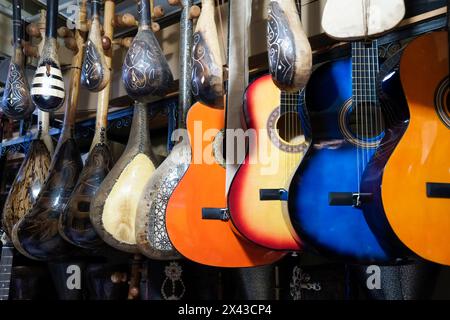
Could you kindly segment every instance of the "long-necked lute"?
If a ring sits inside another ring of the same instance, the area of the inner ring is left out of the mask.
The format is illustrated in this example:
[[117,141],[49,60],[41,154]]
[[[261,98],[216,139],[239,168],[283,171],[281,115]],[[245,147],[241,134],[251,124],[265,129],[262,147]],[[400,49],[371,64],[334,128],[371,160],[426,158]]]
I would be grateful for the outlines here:
[[122,79],[127,93],[132,99],[143,102],[147,102],[153,96],[164,96],[173,81],[173,76],[159,44],[151,28],[151,21],[150,4],[149,0],[138,0],[139,25],[137,33],[126,55],[122,69]]
[[[136,219],[136,241],[141,252],[149,258],[162,260],[167,259],[173,259],[181,257],[172,245],[167,234],[166,223],[166,211],[167,203],[174,189],[187,170],[191,158],[190,147],[187,140],[181,140],[171,151],[169,155],[154,173],[146,185],[140,199]],[[192,0],[181,0],[182,12],[180,22],[180,71],[178,113],[178,129],[185,129],[186,114],[191,104],[192,97],[190,75],[191,77],[191,55],[192,45],[193,23],[189,13],[192,6]]]
[[[74,33],[78,50],[73,54],[69,98],[66,104],[62,131],[50,167],[50,173],[33,207],[13,228],[13,242],[16,248],[27,257],[38,260],[52,260],[65,257],[72,251],[73,247],[59,235],[58,230],[59,217],[62,213],[76,184],[82,168],[82,162],[80,153],[74,138],[75,117],[80,85],[80,78],[84,39],[80,31],[75,29]],[[80,21],[85,17],[86,0],[82,0],[80,8]]]
[[[85,45],[85,49],[84,58],[82,66],[81,79],[81,84],[90,91],[97,92],[102,91],[109,82],[111,74],[110,67],[107,62],[102,44],[102,40],[100,20],[99,13],[100,15],[100,8],[102,4],[102,0],[91,0],[92,5],[91,8],[92,21],[87,41]],[[111,24],[114,17],[108,17],[108,21],[105,20],[105,24],[107,23]]]
[[[302,90],[310,77],[312,65],[312,54],[309,42],[301,24],[299,12],[294,0],[284,1],[273,0],[269,3],[268,36],[268,44],[270,76],[263,76],[252,83],[246,90],[243,113],[248,128],[256,131],[256,139],[249,143],[247,155],[234,177],[229,191],[228,206],[234,225],[245,237],[258,244],[275,250],[300,250],[303,244],[291,225],[287,205],[287,190],[293,175],[307,150],[308,144],[305,139],[299,113],[304,104]],[[280,91],[279,87],[290,92]],[[255,223],[256,214],[258,222]]]
[[14,52],[10,63],[2,100],[2,108],[4,115],[11,119],[16,120],[24,119],[30,116],[33,112],[35,108],[31,100],[29,88],[24,69],[24,57],[22,49],[23,29],[21,16],[22,4],[22,0],[13,0],[13,30]]
[[[90,207],[92,199],[104,179],[111,169],[113,164],[113,158],[107,140],[107,117],[111,85],[109,81],[105,87],[98,95],[98,102],[95,132],[90,151],[84,167],[64,212],[60,217],[59,232],[65,239],[75,245],[86,248],[94,248],[100,246],[103,242],[96,232],[90,221]],[[105,0],[104,27],[104,36],[109,39],[113,39],[113,31],[112,17],[114,16],[115,4],[113,0]],[[106,63],[105,67],[109,70],[111,66],[112,56],[112,48],[108,49],[104,58]],[[99,54],[103,54],[102,50]]]
[[[38,115],[37,132],[35,137],[28,148],[27,153],[17,174],[11,186],[3,211],[3,224],[5,231],[11,240],[13,226],[29,211],[37,198],[48,174],[54,148],[52,140],[49,134],[49,113],[39,110]],[[45,34],[45,10],[41,11],[41,17],[39,25],[39,30]]]
[[65,90],[63,78],[57,52],[57,34],[58,0],[47,0],[47,7],[46,34],[44,45],[32,83],[31,96],[33,102],[39,109],[50,112],[58,109],[63,105],[65,98]]

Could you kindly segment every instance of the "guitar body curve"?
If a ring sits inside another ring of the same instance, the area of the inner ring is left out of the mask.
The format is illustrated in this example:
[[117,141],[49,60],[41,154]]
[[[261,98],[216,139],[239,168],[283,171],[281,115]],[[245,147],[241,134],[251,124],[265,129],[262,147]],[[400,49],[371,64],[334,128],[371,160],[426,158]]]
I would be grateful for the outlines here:
[[[276,250],[301,250],[302,246],[300,239],[296,234],[290,222],[286,201],[277,200],[269,201],[261,200],[259,191],[264,190],[288,189],[292,175],[303,157],[307,145],[303,135],[293,144],[286,143],[274,132],[270,133],[269,130],[276,130],[277,121],[281,121],[280,101],[281,93],[272,80],[271,75],[266,75],[253,82],[247,89],[244,111],[248,129],[255,130],[256,141],[249,144],[248,153],[233,179],[229,192],[228,205],[233,223],[242,235],[259,245]],[[261,155],[262,150],[268,150],[268,155]],[[268,158],[271,163],[264,163]]]
[[405,50],[400,65],[401,80],[409,108],[410,120],[406,131],[386,164],[381,187],[384,210],[388,221],[398,237],[404,244],[421,257],[438,263],[450,265],[449,238],[450,232],[450,201],[447,188],[447,197],[434,195],[431,190],[427,190],[428,183],[449,185],[450,181],[450,159],[447,154],[450,149],[450,123],[448,77],[448,47],[447,32],[434,32],[422,36],[412,41]]
[[[313,133],[312,144],[308,150],[307,154],[295,174],[289,189],[289,211],[292,223],[300,238],[326,256],[362,262],[384,262],[390,260],[390,255],[382,246],[369,227],[361,210],[351,206],[330,206],[329,201],[330,192],[358,192],[358,178],[356,166],[357,152],[357,147],[346,138],[343,133],[347,121],[344,110],[351,108],[352,86],[352,66],[351,59],[343,59],[322,65],[314,72],[306,89],[306,100]],[[370,153],[375,153],[371,148]]]
[[[226,173],[224,166],[216,162],[191,163],[188,169],[169,199],[166,211],[166,225],[170,240],[176,249],[185,257],[195,262],[207,265],[221,267],[249,267],[273,263],[283,257],[284,253],[276,252],[254,245],[240,235],[236,234],[230,221],[214,220],[207,220],[202,218],[202,208],[226,208],[227,203],[225,187]],[[190,109],[187,119],[187,128],[192,139],[194,135],[195,122],[202,121],[202,133],[212,129],[218,133],[224,129],[225,117],[225,110],[209,108],[200,103],[196,103]],[[205,150],[213,144],[216,137],[212,136],[209,140],[195,139],[191,140],[191,150],[200,150],[203,155]],[[194,152],[193,159],[197,156]]]

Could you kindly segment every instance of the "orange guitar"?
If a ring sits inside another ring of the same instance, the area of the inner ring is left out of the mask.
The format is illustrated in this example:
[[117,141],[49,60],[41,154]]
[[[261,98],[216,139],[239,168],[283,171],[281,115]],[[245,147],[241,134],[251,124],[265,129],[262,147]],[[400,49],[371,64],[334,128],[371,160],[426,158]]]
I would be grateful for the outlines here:
[[401,60],[400,73],[402,83],[409,107],[410,119],[407,129],[386,165],[381,187],[384,210],[390,225],[402,242],[421,257],[442,264],[450,265],[450,124],[448,62],[448,32],[433,32],[420,37],[412,41],[406,49]]
[[[223,131],[225,120],[225,110],[211,108],[197,102],[191,108],[187,117],[187,127],[191,140],[192,159],[196,159],[196,154],[209,155],[216,161],[203,161],[203,163],[191,163],[186,173],[170,197],[166,211],[166,224],[170,240],[177,250],[185,257],[196,262],[212,266],[225,267],[249,267],[273,263],[281,258],[285,253],[271,251],[251,243],[239,235],[233,228],[231,221],[228,221],[226,211],[227,201],[225,188],[226,174],[222,152]],[[218,134],[205,139],[204,133],[214,131]],[[197,130],[194,137],[194,127],[201,123],[201,132]],[[213,219],[221,216],[223,220]]]

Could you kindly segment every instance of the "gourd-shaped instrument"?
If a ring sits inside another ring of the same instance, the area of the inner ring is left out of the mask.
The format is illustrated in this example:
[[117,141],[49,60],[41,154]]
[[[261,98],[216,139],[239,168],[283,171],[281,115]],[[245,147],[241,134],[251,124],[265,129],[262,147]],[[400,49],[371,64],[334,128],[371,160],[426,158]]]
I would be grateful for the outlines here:
[[[60,236],[58,232],[59,217],[63,211],[75,186],[82,168],[81,156],[74,138],[74,124],[80,84],[80,72],[83,55],[82,49],[84,42],[80,30],[75,30],[74,34],[77,46],[77,50],[72,60],[72,69],[69,96],[66,106],[62,131],[50,167],[50,173],[33,207],[13,228],[13,242],[16,248],[27,257],[38,260],[52,260],[61,258],[67,255],[73,247]],[[80,8],[80,23],[85,21],[86,0],[82,0]]]
[[[51,161],[51,156],[54,150],[53,143],[49,134],[49,114],[40,110],[38,111],[37,136],[30,144],[28,151],[8,194],[3,211],[3,225],[6,232],[11,239],[13,227],[31,208],[40,192],[43,185],[48,174]],[[40,33],[45,35],[45,26],[46,12],[42,9],[40,18],[39,29]]]
[[[220,50],[217,28],[214,18],[214,0],[202,0],[202,13],[198,20],[193,38],[192,69],[192,90],[194,98],[198,101],[208,106],[215,107],[223,107],[223,97],[224,93],[223,86],[223,63]],[[214,42],[208,46],[205,41]]]
[[[140,251],[149,258],[162,260],[167,259],[173,259],[181,257],[175,250],[170,241],[167,233],[165,220],[167,203],[170,196],[180,180],[184,175],[189,165],[191,158],[191,152],[188,140],[184,139],[177,143],[169,155],[154,173],[146,185],[140,199],[136,219],[136,240]],[[190,79],[191,71],[191,58],[193,25],[191,12],[193,11],[192,0],[181,0],[182,9],[180,25],[181,32],[180,43],[180,87],[178,117],[178,129],[186,129],[185,120],[186,114],[191,105],[191,83]]]
[[2,107],[4,115],[11,119],[16,120],[24,119],[30,116],[33,112],[35,108],[31,101],[28,83],[24,71],[24,56],[22,50],[23,29],[21,16],[22,0],[13,0],[13,15],[14,53],[9,66],[8,73],[2,100]]
[[151,17],[149,0],[138,0],[138,12],[140,16],[138,31],[126,55],[122,69],[122,78],[126,91],[131,98],[138,101],[145,102],[149,101],[152,96],[164,96],[168,90],[173,81],[173,76],[158,42],[151,28]]
[[[98,98],[97,117],[95,132],[88,158],[73,192],[63,214],[60,217],[59,232],[66,240],[77,246],[88,248],[93,248],[98,246],[104,242],[98,236],[90,221],[90,205],[93,197],[104,179],[112,167],[113,163],[112,155],[108,145],[106,132],[107,128],[107,116],[111,85],[109,81],[105,87],[99,94]],[[114,15],[115,4],[113,0],[105,0],[105,21],[104,25],[105,37],[112,40],[113,32],[112,18]],[[112,48],[110,47],[104,58],[106,63],[105,67],[109,70],[112,59]]]
[[57,110],[62,106],[65,99],[65,92],[63,79],[57,53],[57,29],[56,31],[58,12],[58,0],[48,0],[47,3],[48,9],[47,14],[45,42],[43,48],[32,83],[31,96],[33,103],[40,109],[48,112]]
[[361,39],[369,37],[374,37],[388,31],[396,26],[403,18],[405,14],[405,7],[404,0],[327,0],[322,17],[322,26],[326,33],[332,37],[338,39],[346,40]]
[[301,5],[299,1],[289,0],[272,0],[269,4],[269,10],[267,27],[269,62],[269,69],[275,84],[283,91],[298,91],[304,88],[308,81],[311,74],[312,66],[312,54],[311,47],[301,22]]
[[[99,16],[102,0],[92,0],[92,21],[89,33],[88,39],[85,45],[85,51],[81,75],[81,84],[90,91],[97,92],[103,90],[110,80],[110,69],[107,63],[102,44],[102,39],[100,27],[100,20]],[[112,22],[113,17],[109,17],[109,24]],[[105,19],[105,24],[108,22]]]

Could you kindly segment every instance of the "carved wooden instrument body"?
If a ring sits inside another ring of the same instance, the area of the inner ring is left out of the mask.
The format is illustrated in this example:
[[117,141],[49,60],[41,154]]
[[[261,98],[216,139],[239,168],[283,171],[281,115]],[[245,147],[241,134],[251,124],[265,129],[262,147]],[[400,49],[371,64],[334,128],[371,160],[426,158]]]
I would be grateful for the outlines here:
[[29,88],[24,69],[24,56],[22,50],[23,28],[21,16],[22,0],[13,0],[13,15],[14,53],[9,66],[7,78],[2,99],[2,108],[4,115],[11,119],[16,120],[24,119],[30,116],[33,112],[35,108],[31,100]]
[[[31,209],[38,196],[48,174],[51,161],[51,157],[54,151],[54,147],[52,139],[49,133],[49,113],[38,110],[37,134],[29,146],[27,153],[11,186],[3,211],[3,225],[8,236],[11,240],[13,226]],[[45,31],[46,11],[42,9],[38,30],[43,38]],[[42,41],[38,48],[42,49]]]
[[57,42],[56,38],[57,34],[56,30],[58,13],[58,0],[48,0],[47,4],[48,6],[46,26],[46,38],[32,83],[31,96],[33,103],[41,110],[50,112],[58,109],[62,106],[65,99],[65,88],[57,53]]
[[[78,49],[72,60],[71,84],[69,92],[69,98],[66,105],[63,128],[50,167],[50,172],[33,207],[13,228],[13,242],[16,248],[27,257],[38,260],[52,260],[64,257],[71,251],[72,246],[61,237],[58,232],[59,217],[63,211],[75,186],[82,168],[81,156],[74,138],[74,125],[80,82],[80,72],[83,55],[82,47],[84,40],[79,30],[75,30],[75,38],[77,42]],[[85,5],[87,1],[83,1],[81,5]]]
[[[81,79],[81,84],[90,91],[97,92],[103,90],[110,80],[111,73],[110,68],[107,63],[102,45],[102,39],[100,27],[100,18],[99,16],[102,0],[92,0],[92,22],[90,28],[88,39],[85,45],[85,49],[84,58],[82,66]],[[112,22],[113,16],[108,18]]]
[[[409,109],[409,122],[395,149],[386,164],[381,185],[381,200],[388,223],[402,243],[423,258],[441,264],[450,265],[449,237],[450,233],[450,159],[448,155],[450,148],[450,132],[448,38],[448,32],[443,31],[426,34],[412,41],[405,50],[401,59],[400,74]],[[379,211],[376,219],[383,219]]]
[[269,11],[267,27],[268,41],[269,67],[272,78],[275,83],[281,90],[297,92],[305,87],[310,77],[312,66],[312,54],[311,47],[301,22],[301,10],[300,3],[296,4],[295,0],[272,0],[269,5]]
[[[182,140],[173,148],[168,156],[156,170],[150,179],[146,184],[139,202],[139,208],[136,218],[136,241],[141,252],[145,255],[150,258],[163,260],[168,259],[175,259],[181,257],[170,242],[166,227],[166,210],[169,199],[173,191],[185,173],[191,160],[190,146],[187,140]],[[191,105],[191,58],[193,23],[189,13],[192,6],[192,0],[181,0],[182,12],[180,22],[180,31],[181,35],[180,40],[180,87],[178,115],[178,129],[185,129],[186,114]]]
[[155,170],[156,164],[156,160],[151,148],[149,127],[147,110],[145,104],[136,102],[134,109],[133,121],[127,146],[124,152],[112,169],[103,181],[97,191],[91,203],[90,212],[91,221],[99,236],[109,245],[119,250],[132,253],[138,253],[136,242],[135,227],[136,215],[139,208],[138,203],[145,186]]
[[270,75],[266,75],[256,80],[247,88],[244,109],[244,113],[248,128],[255,130],[256,136],[249,142],[248,151],[243,163],[234,177],[229,193],[228,206],[234,224],[241,234],[253,242],[271,249],[282,250],[302,250],[302,242],[295,232],[290,222],[287,206],[287,192],[293,175],[308,148],[308,144],[305,140],[299,114],[299,110],[303,107],[303,94],[282,92],[274,85]]
[[[86,248],[94,248],[99,246],[104,243],[98,236],[90,220],[90,205],[92,200],[100,185],[111,169],[113,164],[113,158],[107,140],[107,118],[111,84],[108,82],[103,90],[99,92],[95,133],[87,160],[64,212],[60,217],[59,230],[60,234],[68,241],[75,245]],[[113,32],[112,18],[114,14],[115,5],[113,0],[105,0],[105,24],[104,24],[105,36],[112,40]],[[107,70],[111,67],[112,55],[112,47],[106,53],[105,61]]]
[[322,26],[326,33],[334,38],[347,40],[374,37],[388,31],[393,28],[403,19],[405,12],[405,5],[403,0],[328,0],[325,6],[322,19]]
[[127,93],[132,99],[143,102],[147,102],[152,96],[164,96],[168,90],[173,81],[173,76],[159,44],[151,28],[151,20],[149,0],[139,0],[138,5],[138,12],[140,16],[138,31],[126,55],[122,69],[122,79]]
[[198,20],[193,38],[192,61],[192,90],[194,98],[198,101],[206,105],[213,107],[219,107],[223,106],[223,97],[224,93],[223,86],[223,63],[220,50],[217,28],[214,18],[214,0],[202,0],[202,12]]

